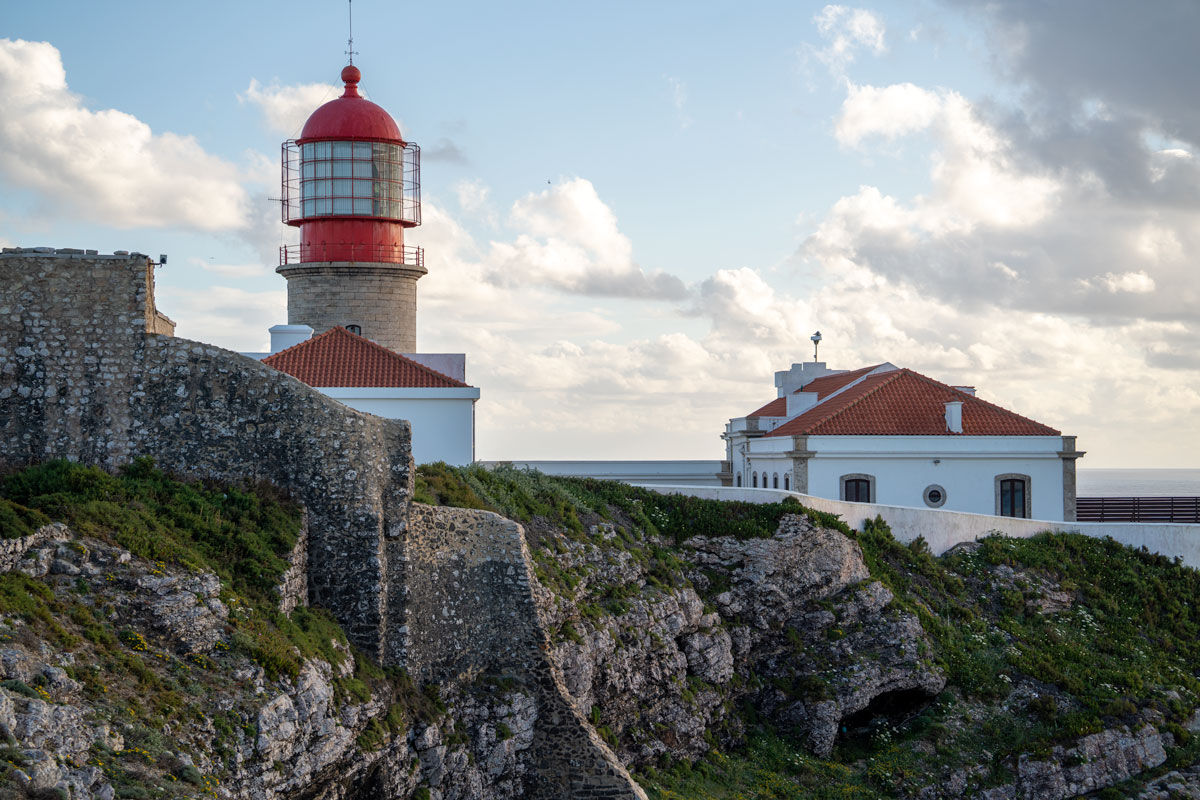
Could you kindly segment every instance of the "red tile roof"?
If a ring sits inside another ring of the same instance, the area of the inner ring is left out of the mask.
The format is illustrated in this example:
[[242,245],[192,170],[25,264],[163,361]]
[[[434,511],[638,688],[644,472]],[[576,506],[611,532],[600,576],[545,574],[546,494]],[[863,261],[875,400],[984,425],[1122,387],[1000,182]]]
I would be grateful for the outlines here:
[[[809,392],[814,392],[818,394],[818,401],[822,400],[830,394],[844,387],[882,365],[876,365],[827,376],[815,379],[798,391]],[[753,412],[746,417],[786,417],[786,397],[775,399]]]
[[753,412],[747,415],[747,417],[782,417],[786,416],[786,398],[782,397],[771,401]]
[[803,387],[800,391],[807,393],[814,392],[818,394],[818,401],[823,400],[829,395],[850,384],[874,370],[879,368],[883,364],[878,364],[855,370],[823,377],[815,379]]
[[326,387],[450,388],[469,386],[341,327],[336,327],[299,344],[264,358],[263,363],[292,376],[311,386]]
[[[908,369],[899,369],[865,377],[861,382],[776,428],[767,436],[806,435],[909,435],[1058,436],[1059,431],[941,383]],[[963,434],[951,434],[945,427],[945,402],[962,401]]]

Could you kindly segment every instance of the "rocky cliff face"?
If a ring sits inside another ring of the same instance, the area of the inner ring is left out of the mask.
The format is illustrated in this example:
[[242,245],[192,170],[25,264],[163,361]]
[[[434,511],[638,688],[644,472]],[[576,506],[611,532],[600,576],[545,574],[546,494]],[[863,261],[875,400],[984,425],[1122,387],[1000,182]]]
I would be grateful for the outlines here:
[[[103,798],[198,795],[248,799],[355,800],[397,798],[516,800],[530,795],[539,765],[539,716],[553,713],[517,675],[483,674],[417,689],[400,674],[385,675],[335,636],[328,657],[304,659],[293,673],[271,675],[238,644],[246,615],[215,575],[173,569],[55,525],[0,548],[0,668],[0,736],[7,738],[0,797]],[[543,538],[539,561],[545,581],[534,587],[541,624],[552,633],[551,660],[584,715],[630,769],[694,759],[741,742],[748,712],[794,734],[817,756],[827,756],[841,737],[912,716],[942,691],[945,680],[930,658],[931,643],[918,622],[867,569],[858,543],[801,516],[788,516],[770,539],[692,538],[648,558],[609,523],[596,524],[588,536]],[[971,796],[999,800],[1072,797],[1116,784],[1165,762],[1174,739],[1151,714],[1137,724],[1113,727],[1019,759],[1009,783],[987,785],[985,767],[953,770],[908,796],[927,800]],[[1200,796],[1194,771],[1182,768],[1146,785],[1141,797]],[[1017,686],[1007,701],[1021,706],[1033,690]],[[964,707],[964,718],[996,711]],[[1020,578],[1000,568],[997,583]]]
[[[738,739],[740,722],[733,709],[748,701],[773,722],[805,739],[816,754],[828,755],[843,723],[875,704],[884,713],[929,702],[944,686],[944,679],[928,658],[930,646],[914,616],[895,607],[891,593],[870,577],[857,544],[836,531],[819,528],[803,516],[786,516],[774,538],[742,541],[729,537],[687,539],[677,551],[680,572],[711,599],[707,604],[693,587],[656,589],[650,571],[627,551],[576,541],[558,559],[560,568],[582,576],[571,600],[549,592],[543,593],[543,614],[549,627],[560,632],[554,655],[572,695],[613,740],[626,763],[649,764],[663,755],[685,760]],[[606,606],[596,600],[616,594],[623,598]],[[617,538],[611,527],[598,527],[611,541]]]

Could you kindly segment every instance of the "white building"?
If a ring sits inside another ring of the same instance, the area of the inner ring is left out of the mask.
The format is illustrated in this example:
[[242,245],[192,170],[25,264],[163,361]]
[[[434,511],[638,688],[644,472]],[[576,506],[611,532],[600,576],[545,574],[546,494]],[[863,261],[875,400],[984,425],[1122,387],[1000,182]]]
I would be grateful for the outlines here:
[[411,424],[413,457],[416,464],[443,461],[457,466],[474,462],[474,406],[480,395],[480,390],[465,383],[465,356],[461,354],[400,354],[339,326],[313,337],[309,326],[288,325],[272,327],[272,353],[263,357],[262,362],[288,374],[355,409],[388,418],[409,420]]
[[952,387],[888,363],[851,371],[828,370],[823,362],[800,363],[775,374],[777,398],[747,415],[730,420],[723,435],[732,485],[784,489],[834,499],[1052,520],[1075,520],[1075,460],[1084,454],[1075,449],[1075,438],[978,398],[972,387]]

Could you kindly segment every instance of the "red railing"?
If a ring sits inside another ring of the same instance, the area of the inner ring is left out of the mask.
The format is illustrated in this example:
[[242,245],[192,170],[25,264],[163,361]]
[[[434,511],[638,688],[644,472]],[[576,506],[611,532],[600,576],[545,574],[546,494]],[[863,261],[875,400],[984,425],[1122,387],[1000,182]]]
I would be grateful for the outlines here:
[[424,268],[424,252],[422,247],[378,244],[340,243],[300,244],[280,247],[280,266],[299,263],[322,262],[342,262],[391,263]]
[[1081,522],[1125,522],[1200,523],[1200,497],[1165,497],[1078,497],[1076,519]]

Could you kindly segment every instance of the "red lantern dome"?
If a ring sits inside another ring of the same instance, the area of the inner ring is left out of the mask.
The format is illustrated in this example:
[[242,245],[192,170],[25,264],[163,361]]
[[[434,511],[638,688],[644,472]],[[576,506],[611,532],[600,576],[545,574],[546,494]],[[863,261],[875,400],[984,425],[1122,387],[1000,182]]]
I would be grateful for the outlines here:
[[318,139],[345,138],[390,141],[404,144],[399,127],[389,113],[378,105],[362,97],[357,89],[362,75],[357,67],[349,65],[342,70],[341,77],[345,84],[345,90],[342,96],[322,105],[309,117],[298,140],[301,144],[307,140]]

